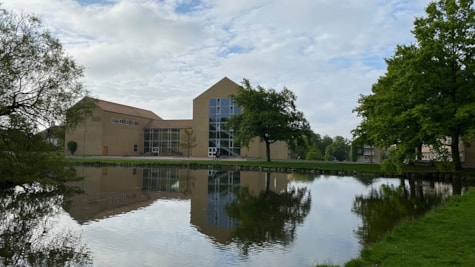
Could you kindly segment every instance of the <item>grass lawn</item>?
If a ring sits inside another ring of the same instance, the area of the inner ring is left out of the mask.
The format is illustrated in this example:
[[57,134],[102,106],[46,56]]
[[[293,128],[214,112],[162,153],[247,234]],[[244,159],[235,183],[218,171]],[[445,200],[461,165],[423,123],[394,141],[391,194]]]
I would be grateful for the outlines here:
[[[307,172],[311,171],[318,172],[328,172],[336,174],[349,175],[367,175],[391,177],[396,177],[402,174],[392,173],[388,173],[381,170],[380,164],[373,164],[346,162],[312,161],[304,160],[275,160],[270,162],[260,159],[246,159],[248,160],[238,159],[214,160],[194,158],[176,158],[172,159],[166,158],[163,159],[159,158],[154,159],[137,157],[88,157],[84,158],[80,157],[71,157],[67,159],[72,163],[77,164],[117,165],[152,166],[166,166],[204,168],[211,166],[217,167],[244,168],[268,168],[272,171],[296,171]],[[403,173],[408,174],[440,174],[435,167],[427,165],[418,165],[416,166],[404,166]],[[458,172],[447,174],[468,178],[475,181],[475,168],[469,168]]]
[[404,223],[397,227],[381,241],[362,250],[359,258],[349,262],[344,266],[426,266],[430,267],[439,266],[475,266],[475,190],[472,188],[467,194],[460,196],[455,196],[445,204],[431,211],[423,217],[417,220]]

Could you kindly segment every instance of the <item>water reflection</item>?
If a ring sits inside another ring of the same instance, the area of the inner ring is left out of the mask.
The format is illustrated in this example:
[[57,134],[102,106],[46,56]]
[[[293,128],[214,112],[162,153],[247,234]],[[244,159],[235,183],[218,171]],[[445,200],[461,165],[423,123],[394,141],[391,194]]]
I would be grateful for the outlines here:
[[99,168],[85,167],[76,167],[78,175],[85,177],[85,179],[71,184],[84,190],[85,194],[76,195],[71,198],[71,204],[67,211],[77,221],[82,224],[92,221],[106,218],[120,214],[126,213],[149,205],[158,199],[189,199],[190,188],[193,178],[186,174],[190,171],[185,169],[165,168],[119,168],[103,167]]
[[[205,234],[215,242],[223,244],[239,241],[239,236],[235,233],[242,233],[241,226],[245,225],[240,215],[235,212],[233,213],[231,207],[235,207],[241,200],[240,198],[246,193],[250,196],[259,196],[269,186],[268,190],[272,192],[283,192],[287,189],[289,181],[286,174],[272,174],[267,180],[266,173],[216,170],[198,170],[194,172],[195,177],[207,178],[205,179],[198,178],[198,182],[194,182],[191,198],[191,223],[201,232]],[[273,208],[269,202],[269,209]],[[244,198],[243,200],[242,204],[245,205]]]
[[51,187],[46,188],[36,184],[31,186],[26,186],[0,192],[0,265],[5,266],[84,266],[91,263],[92,259],[86,246],[81,243],[80,235],[69,229],[62,229],[54,227],[64,203],[64,196]]
[[[2,196],[2,204],[0,248],[0,257],[9,259],[12,264],[23,261],[30,255],[47,255],[50,248],[45,245],[42,254],[37,254],[38,248],[24,254],[32,240],[40,240],[45,243],[40,225],[75,227],[81,230],[81,236],[65,232],[61,235],[63,242],[48,242],[66,245],[61,255],[70,262],[91,262],[96,266],[315,266],[317,262],[331,261],[336,264],[342,264],[357,255],[362,244],[368,244],[382,236],[397,220],[395,213],[407,215],[411,212],[423,212],[452,194],[463,191],[463,184],[432,183],[394,179],[378,179],[370,180],[351,177],[254,172],[247,172],[235,170],[202,170],[167,168],[77,167],[78,174],[84,176],[84,180],[72,184],[83,189],[84,193],[67,197],[71,205],[66,206],[63,195],[45,193],[30,195],[27,205],[22,195],[12,196],[11,192]],[[60,222],[48,221],[59,215],[67,218]],[[26,229],[14,234],[9,232],[14,229]],[[17,205],[9,204],[13,197]],[[41,264],[48,265],[43,256]],[[46,230],[50,235],[58,231]],[[68,247],[74,247],[79,249],[68,251]],[[80,241],[87,243],[87,249]],[[36,235],[32,238],[22,237]],[[32,211],[22,211],[28,208]]]
[[372,188],[368,194],[356,196],[354,202],[352,211],[362,217],[362,224],[356,231],[362,245],[366,246],[382,239],[384,235],[402,220],[419,217],[434,207],[439,205],[446,199],[453,194],[454,188],[457,193],[461,193],[461,187],[459,183],[455,183],[455,185],[435,182],[430,183],[422,181],[400,179],[399,186],[384,184],[377,188]]
[[251,247],[262,247],[271,246],[278,244],[286,246],[292,243],[295,237],[296,229],[298,225],[303,223],[311,208],[311,198],[310,194],[305,187],[301,188],[292,187],[288,189],[275,192],[269,189],[271,173],[266,173],[266,190],[255,193],[251,193],[249,187],[244,187],[236,190],[234,199],[226,204],[225,210],[229,217],[239,220],[239,222],[233,232],[233,241],[237,243],[243,255],[247,256]]

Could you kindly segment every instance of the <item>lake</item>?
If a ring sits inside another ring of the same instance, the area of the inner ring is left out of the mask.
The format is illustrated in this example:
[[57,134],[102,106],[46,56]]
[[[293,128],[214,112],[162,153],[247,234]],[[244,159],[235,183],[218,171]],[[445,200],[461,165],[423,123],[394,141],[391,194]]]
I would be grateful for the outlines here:
[[0,237],[0,259],[6,265],[53,265],[59,263],[72,266],[311,266],[327,263],[342,265],[359,254],[361,248],[378,240],[403,218],[420,216],[452,195],[463,193],[464,187],[459,183],[454,183],[388,178],[373,179],[341,176],[330,176],[310,174],[251,172],[235,170],[204,170],[169,168],[77,167],[77,173],[86,178],[72,184],[82,190],[81,194],[57,194],[46,188],[25,190],[20,187],[2,194]]

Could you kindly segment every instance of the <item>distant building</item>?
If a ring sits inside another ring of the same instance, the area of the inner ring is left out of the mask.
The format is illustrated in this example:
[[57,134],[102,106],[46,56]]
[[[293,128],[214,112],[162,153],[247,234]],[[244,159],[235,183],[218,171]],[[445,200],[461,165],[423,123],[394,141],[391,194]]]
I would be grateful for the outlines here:
[[381,163],[383,158],[382,159],[382,154],[381,149],[378,148],[374,146],[368,145],[364,145],[358,148],[357,149],[357,155],[356,162],[363,163]]
[[[73,129],[66,131],[65,142],[74,141],[78,144],[75,155],[94,156],[125,156],[156,155],[179,156],[187,153],[180,145],[186,129],[192,129],[196,139],[196,147],[191,150],[191,156],[198,157],[212,157],[218,149],[222,157],[243,157],[264,158],[266,152],[264,143],[255,138],[246,148],[242,147],[235,141],[233,133],[223,127],[229,117],[241,113],[241,108],[232,102],[230,96],[237,92],[239,85],[225,77],[205,91],[193,100],[193,119],[175,120],[165,120],[151,111],[101,100],[97,100],[91,115]],[[271,157],[275,159],[288,159],[288,145],[284,142],[275,142],[271,148]],[[69,153],[66,147],[64,152]]]
[[[431,146],[427,145],[423,145],[421,150],[422,154],[421,162],[432,162],[441,161],[445,157],[450,161],[452,160],[451,149],[451,138],[447,137],[442,144],[441,148],[437,150]],[[379,148],[372,146],[368,145],[364,145],[357,148],[357,153],[356,162],[365,163],[381,163],[387,153]],[[467,167],[471,166],[475,166],[475,140],[471,141],[473,142],[468,143],[460,142],[459,147],[460,158],[463,166]]]
[[[452,151],[451,146],[452,140],[449,136],[441,140],[442,146],[438,149],[434,149],[433,146],[425,145],[422,146],[422,161],[432,162],[444,160],[446,157],[450,162],[452,159],[452,154],[451,156]],[[460,140],[459,145],[459,153],[461,162],[463,166],[475,166],[475,140],[470,141],[472,142],[466,143]]]

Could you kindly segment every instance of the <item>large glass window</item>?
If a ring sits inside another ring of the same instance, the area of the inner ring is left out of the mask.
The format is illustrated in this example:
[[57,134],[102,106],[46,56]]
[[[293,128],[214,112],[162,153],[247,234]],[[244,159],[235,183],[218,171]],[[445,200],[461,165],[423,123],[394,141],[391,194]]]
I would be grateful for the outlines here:
[[179,152],[180,136],[180,129],[144,129],[144,153],[154,152],[158,151],[160,155],[161,154],[174,154]]
[[240,155],[240,147],[234,143],[234,136],[232,132],[224,127],[228,119],[232,116],[240,113],[241,109],[235,105],[230,98],[211,98],[209,101],[209,133],[208,156],[212,157],[217,150],[219,150],[222,156],[239,157]]

